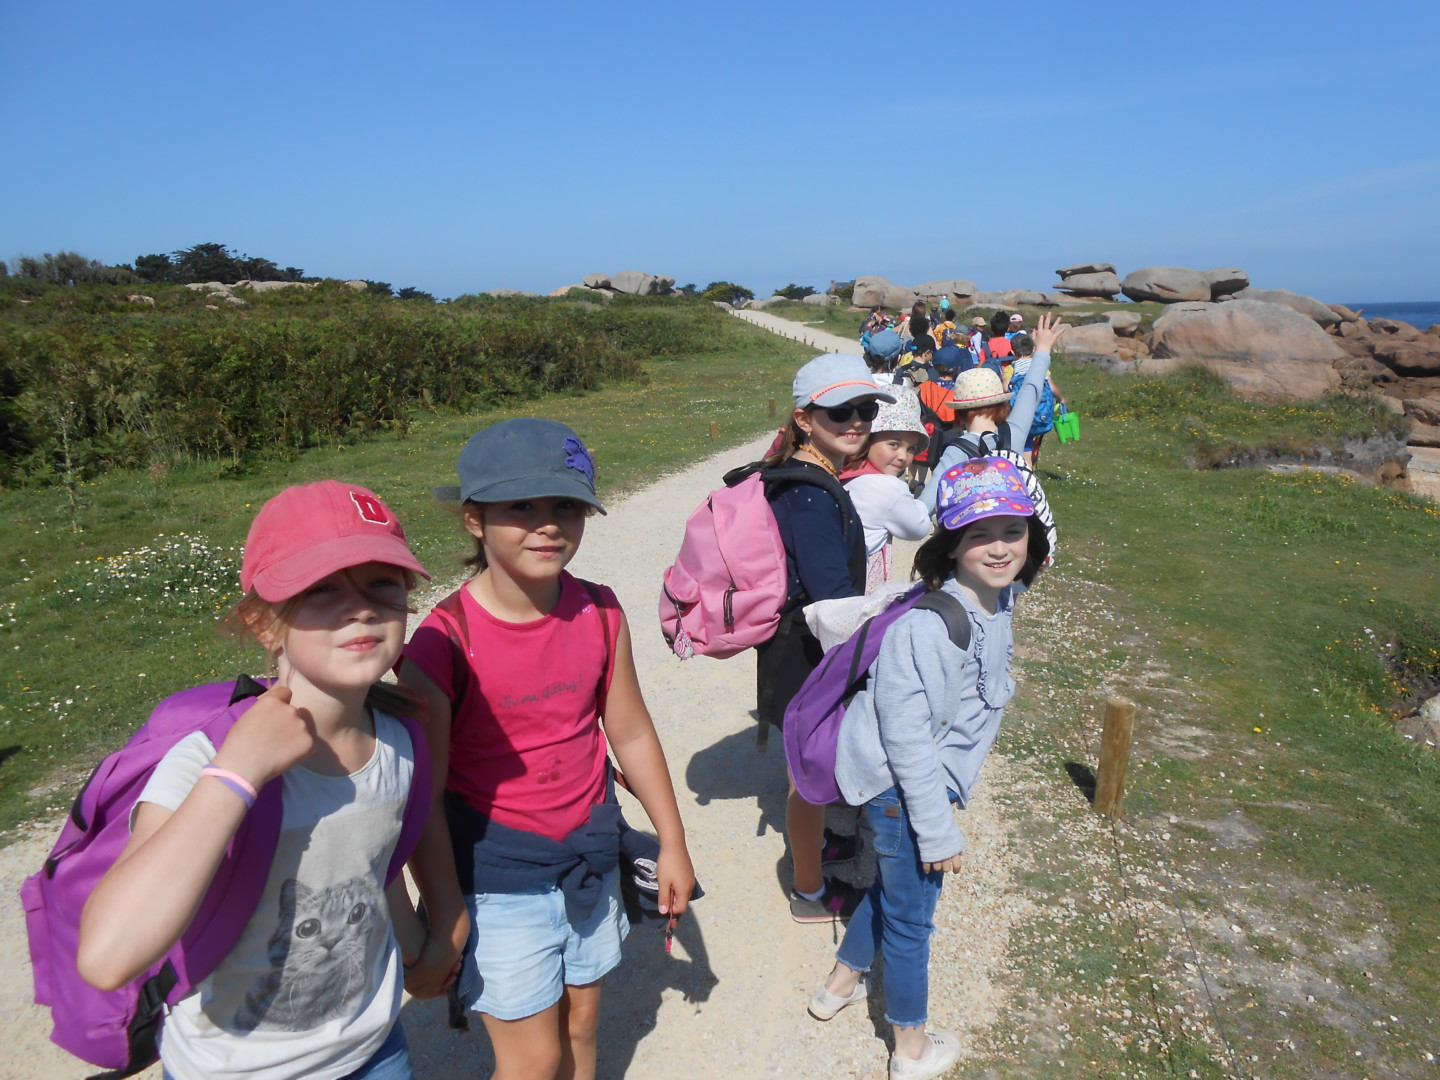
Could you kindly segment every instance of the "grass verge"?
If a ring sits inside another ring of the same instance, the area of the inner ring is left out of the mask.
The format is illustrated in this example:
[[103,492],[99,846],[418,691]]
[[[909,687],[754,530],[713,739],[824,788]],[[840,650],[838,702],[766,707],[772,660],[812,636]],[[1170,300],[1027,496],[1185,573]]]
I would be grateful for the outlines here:
[[[616,382],[598,390],[555,393],[505,409],[471,414],[413,414],[405,435],[333,442],[286,461],[261,462],[240,473],[219,463],[190,465],[156,476],[144,470],[114,471],[69,490],[62,486],[0,493],[0,560],[14,569],[0,589],[0,831],[30,817],[61,811],[100,756],[117,746],[162,696],[201,681],[228,676],[260,663],[256,650],[215,633],[215,619],[234,602],[240,552],[249,523],[262,501],[286,485],[337,475],[373,488],[396,509],[422,562],[439,577],[458,573],[458,522],[429,495],[435,484],[452,482],[456,454],[474,430],[510,415],[539,415],[572,425],[596,454],[600,494],[612,497],[723,446],[749,439],[772,424],[766,399],[786,399],[792,371],[814,352],[730,318],[719,320],[710,349],[646,359],[644,382]],[[720,442],[710,440],[710,422],[717,424]]]

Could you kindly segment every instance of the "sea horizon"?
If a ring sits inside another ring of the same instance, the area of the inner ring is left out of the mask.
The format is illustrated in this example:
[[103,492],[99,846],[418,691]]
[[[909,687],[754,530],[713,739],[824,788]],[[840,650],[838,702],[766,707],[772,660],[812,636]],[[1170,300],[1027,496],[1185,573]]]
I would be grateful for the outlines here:
[[1387,318],[1406,322],[1422,330],[1440,321],[1440,299],[1426,301],[1398,301],[1344,302],[1344,306],[1358,312],[1362,311],[1365,318]]

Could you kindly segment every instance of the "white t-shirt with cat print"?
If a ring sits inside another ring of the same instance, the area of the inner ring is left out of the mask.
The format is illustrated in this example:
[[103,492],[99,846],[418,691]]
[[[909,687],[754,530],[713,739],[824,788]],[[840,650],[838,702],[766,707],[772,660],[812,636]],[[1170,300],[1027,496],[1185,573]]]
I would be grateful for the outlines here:
[[[384,875],[399,835],[414,768],[414,754],[407,728],[392,717],[376,712],[376,751],[361,769],[347,776],[322,775],[297,764],[283,775],[283,822],[265,891],[237,945],[210,977],[172,1009],[163,1027],[161,1054],[165,1068],[178,1080],[243,1077],[249,1080],[336,1079],[360,1068],[378,1050],[399,1014],[404,973],[384,894]],[[216,751],[205,735],[196,732],[177,743],[157,767],[140,798],[174,811],[183,801]]]

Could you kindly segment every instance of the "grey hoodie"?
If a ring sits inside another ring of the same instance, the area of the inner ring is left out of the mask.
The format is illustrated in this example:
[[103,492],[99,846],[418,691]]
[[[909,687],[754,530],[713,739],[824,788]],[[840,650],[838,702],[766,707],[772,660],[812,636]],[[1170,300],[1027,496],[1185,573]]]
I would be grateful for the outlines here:
[[905,614],[887,630],[867,685],[851,702],[842,723],[837,748],[836,781],[848,804],[860,805],[898,784],[917,835],[922,862],[940,862],[963,851],[967,842],[951,811],[947,789],[957,793],[962,806],[968,802],[982,765],[996,738],[1004,707],[1014,694],[1015,684],[1008,671],[1013,650],[1012,626],[1013,592],[1002,590],[995,615],[986,614],[951,576],[942,588],[962,602],[971,621],[972,637],[968,654],[961,654],[949,638],[941,616],[922,609]]

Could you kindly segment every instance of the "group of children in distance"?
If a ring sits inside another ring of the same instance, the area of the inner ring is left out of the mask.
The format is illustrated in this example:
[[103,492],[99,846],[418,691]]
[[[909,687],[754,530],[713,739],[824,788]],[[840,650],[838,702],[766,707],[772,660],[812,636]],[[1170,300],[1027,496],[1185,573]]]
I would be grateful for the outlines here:
[[[236,946],[166,1020],[161,1054],[166,1076],[402,1080],[413,1072],[398,1015],[402,986],[421,997],[453,990],[481,1017],[495,1049],[497,1079],[594,1077],[602,978],[618,963],[627,925],[620,900],[617,810],[608,749],[657,831],[660,911],[678,917],[696,884],[666,760],[637,680],[628,625],[613,592],[567,573],[598,502],[591,453],[565,425],[518,418],[479,431],[460,453],[458,489],[473,575],[404,641],[409,592],[425,573],[387,504],[367,489],[330,480],[286,489],[263,506],[246,541],[235,619],[268,653],[274,680],[217,746],[195,733],[167,753],[136,804],[128,846],[92,892],[81,919],[80,973],[97,987],[119,987],[153,965],[185,932],[259,789],[281,783],[284,821],[262,897]],[[966,803],[1014,686],[1008,673],[1015,580],[1029,583],[1049,548],[1024,485],[1009,460],[947,452],[922,500],[895,492],[919,437],[914,408],[874,381],[859,357],[821,356],[799,370],[787,434],[770,459],[848,476],[853,500],[807,483],[782,486],[772,502],[792,575],[785,634],[759,650],[760,695],[775,718],[821,655],[798,610],[813,600],[859,595],[889,574],[888,561],[875,559],[877,530],[915,539],[939,521],[915,559],[915,576],[961,601],[975,628],[968,656],[959,653],[932,612],[910,611],[887,634],[872,680],[847,713],[835,771],[848,802],[861,806],[874,832],[879,876],[864,896],[822,876],[822,863],[854,857],[857,838],[826,835],[823,810],[791,795],[786,826],[794,864],[791,916],[803,923],[853,915],[833,969],[808,1006],[820,1020],[863,998],[876,951],[885,953],[887,1014],[896,1034],[890,1076],[904,1080],[941,1075],[959,1055],[954,1035],[927,1028],[928,941],[943,873],[958,871],[965,842],[949,804]],[[401,878],[385,883],[418,753],[402,715],[421,720],[434,773],[432,809],[410,863],[425,909],[417,915]],[[1043,375],[1057,329],[1042,319],[1034,368]],[[970,427],[983,451],[999,422]],[[399,687],[380,681],[398,665]]]

